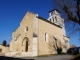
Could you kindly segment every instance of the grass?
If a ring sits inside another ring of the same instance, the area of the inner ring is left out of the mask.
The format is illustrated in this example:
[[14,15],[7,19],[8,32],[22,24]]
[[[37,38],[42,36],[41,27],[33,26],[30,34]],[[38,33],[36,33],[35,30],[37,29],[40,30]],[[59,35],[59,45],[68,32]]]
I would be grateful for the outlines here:
[[80,57],[80,54],[78,54],[73,56],[72,55],[72,59],[76,59],[76,58]]
[[29,57],[19,57],[22,58],[31,58],[42,57],[48,57],[53,56],[64,55],[68,55],[66,53],[62,53],[60,54],[51,54],[41,55]]
[[58,54],[51,54],[47,55],[39,55],[36,57],[45,57],[57,55]]
[[48,54],[44,55],[39,55],[36,57],[45,57],[52,56],[63,55],[67,55],[67,53],[63,53],[59,54],[52,54],[46,55]]

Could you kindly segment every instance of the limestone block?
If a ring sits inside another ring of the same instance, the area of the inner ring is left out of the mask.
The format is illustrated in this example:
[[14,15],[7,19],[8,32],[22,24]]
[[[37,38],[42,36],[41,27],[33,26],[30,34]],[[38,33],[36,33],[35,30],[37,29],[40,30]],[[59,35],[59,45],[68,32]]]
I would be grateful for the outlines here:
[[32,52],[22,52],[21,55],[23,57],[31,57],[32,56]]

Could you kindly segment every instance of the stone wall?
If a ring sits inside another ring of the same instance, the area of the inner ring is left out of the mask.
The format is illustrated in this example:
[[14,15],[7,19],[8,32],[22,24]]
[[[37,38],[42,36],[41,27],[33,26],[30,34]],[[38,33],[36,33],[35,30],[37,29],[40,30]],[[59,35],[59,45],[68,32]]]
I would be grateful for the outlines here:
[[[27,54],[31,55],[32,56],[36,55],[34,56],[40,55],[51,54],[55,54],[56,52],[56,50],[57,46],[62,48],[63,50],[66,49],[62,46],[66,44],[65,43],[63,39],[63,32],[62,28],[59,27],[53,24],[48,22],[43,19],[37,18],[39,16],[36,14],[32,14],[34,13],[27,12],[27,13],[22,20],[19,27],[12,33],[12,40],[10,42],[10,51],[13,52],[17,52],[15,51],[19,52],[23,52],[20,54],[27,56]],[[28,49],[27,53],[25,50],[26,43],[25,45],[26,40],[23,39],[26,38],[29,40]],[[32,43],[36,41],[32,41],[35,40],[36,40],[37,43],[36,43],[37,47],[36,45],[36,51],[34,48],[33,44],[35,43]],[[33,38],[36,37],[36,39]],[[57,41],[54,40],[57,39]],[[35,52],[33,51],[35,50]]]
[[1,49],[0,54],[9,52],[9,47],[6,47],[2,45],[0,45],[0,51]]
[[[39,48],[39,51],[38,52],[39,52],[39,55],[44,55],[44,54],[54,54],[49,51],[54,50],[55,51],[55,49],[51,47],[51,48],[49,47],[49,42],[47,42],[45,41],[45,33],[47,33],[48,35],[50,37],[48,38],[49,41],[53,41],[53,38],[54,36],[56,37],[56,40],[58,38],[60,42],[61,41],[62,42],[63,39],[63,33],[62,33],[62,29],[54,25],[44,21],[44,20],[39,19],[39,26],[38,29],[39,29],[39,42],[38,41],[39,45],[38,45],[39,47],[38,48]],[[56,36],[58,36],[57,38]],[[60,39],[59,38],[60,38]],[[53,44],[53,43],[52,44]]]
[[[35,14],[28,12],[27,13],[22,20],[19,27],[13,32],[12,36],[12,40],[10,42],[10,51],[24,51],[25,50],[24,47],[26,47],[22,45],[22,40],[24,43],[23,39],[26,37],[29,39],[28,52],[31,52],[32,50],[32,46],[33,32],[33,23]],[[19,36],[18,37],[18,35],[19,35]]]

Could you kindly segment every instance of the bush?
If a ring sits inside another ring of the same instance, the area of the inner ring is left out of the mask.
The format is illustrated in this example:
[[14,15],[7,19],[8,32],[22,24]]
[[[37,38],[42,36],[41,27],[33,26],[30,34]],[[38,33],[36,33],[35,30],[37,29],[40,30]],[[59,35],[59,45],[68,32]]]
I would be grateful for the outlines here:
[[2,44],[4,46],[8,45],[7,44],[6,40],[4,40]]

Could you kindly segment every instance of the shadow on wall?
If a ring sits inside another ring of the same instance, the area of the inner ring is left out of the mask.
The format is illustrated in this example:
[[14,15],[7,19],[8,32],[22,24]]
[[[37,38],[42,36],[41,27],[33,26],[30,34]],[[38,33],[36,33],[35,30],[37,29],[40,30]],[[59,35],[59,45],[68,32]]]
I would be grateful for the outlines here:
[[26,59],[16,58],[10,57],[0,56],[0,60],[35,60],[33,59]]
[[57,47],[57,53],[60,54],[62,53],[62,48]]

